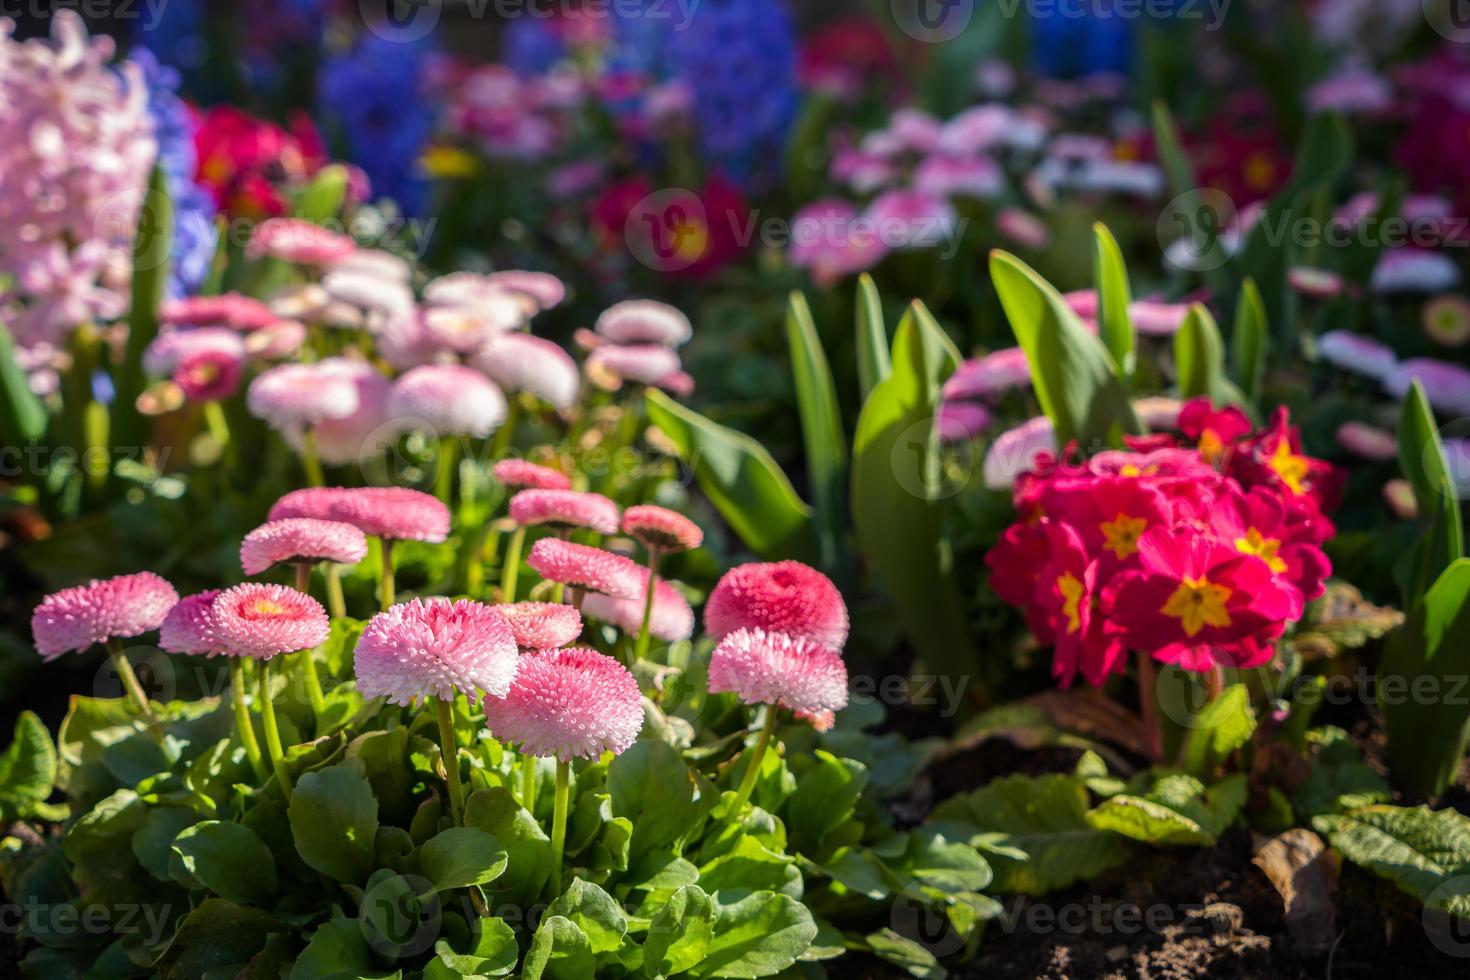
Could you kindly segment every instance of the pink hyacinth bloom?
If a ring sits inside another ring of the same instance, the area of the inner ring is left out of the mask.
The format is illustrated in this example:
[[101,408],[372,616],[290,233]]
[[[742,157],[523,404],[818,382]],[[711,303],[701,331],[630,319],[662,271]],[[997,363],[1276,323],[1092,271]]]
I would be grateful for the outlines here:
[[1018,347],[1000,350],[976,359],[964,361],[943,385],[943,394],[946,399],[970,400],[995,398],[1009,390],[1028,388],[1031,384],[1030,367],[1024,350]]
[[582,617],[577,608],[566,604],[528,601],[497,606],[498,611],[504,616],[519,648],[536,650],[560,648],[574,642],[581,634],[583,627]]
[[366,698],[385,697],[389,703],[406,705],[416,697],[434,697],[448,702],[458,691],[473,701],[479,692],[502,698],[509,690],[516,673],[518,648],[510,626],[496,608],[469,600],[455,600],[439,597],[402,603],[374,616],[364,629],[355,649],[354,662],[358,691]]
[[989,427],[993,420],[991,414],[983,406],[970,402],[946,400],[940,405],[936,420],[936,434],[940,440],[949,443],[958,443],[972,440]]
[[623,598],[634,598],[643,595],[645,570],[630,559],[605,550],[556,538],[543,538],[534,544],[527,558],[527,564],[544,579],[577,588]]
[[1413,381],[1419,381],[1431,405],[1440,412],[1457,415],[1470,415],[1470,371],[1458,364],[1432,358],[1415,358],[1402,362],[1384,381],[1385,389],[1400,399],[1406,395]]
[[218,350],[202,350],[181,358],[172,379],[179,387],[186,399],[192,401],[218,401],[231,397],[237,391],[243,368],[243,360]]
[[618,379],[645,385],[657,385],[665,378],[678,372],[681,366],[679,355],[671,349],[655,345],[629,345],[605,344],[593,350],[587,361],[589,371],[606,373]]
[[642,726],[644,714],[638,682],[625,667],[612,658],[585,648],[530,652],[521,656],[510,692],[501,700],[485,699],[487,729],[501,742],[518,745],[523,753],[537,757],[554,757],[565,762],[575,757],[594,759],[606,752],[620,754],[633,744]]
[[1039,416],[1003,433],[996,438],[987,451],[982,468],[986,487],[995,490],[1008,490],[1013,486],[1018,476],[1035,468],[1038,457],[1044,455],[1054,456],[1058,450],[1055,431],[1049,417]]
[[271,308],[262,301],[237,293],[232,292],[211,296],[195,296],[168,300],[163,303],[159,315],[159,323],[182,327],[198,327],[221,326],[240,332],[249,332],[274,324],[279,318]]
[[744,704],[778,705],[808,714],[842,710],[848,703],[847,670],[840,656],[809,639],[780,632],[741,628],[725,636],[712,653],[708,671],[710,693],[734,692]]
[[210,610],[221,589],[213,589],[181,598],[169,612],[160,627],[159,646],[167,652],[189,655],[215,655],[221,653],[221,647],[213,632]]
[[507,404],[499,388],[479,371],[460,365],[427,365],[409,370],[394,382],[389,398],[388,413],[402,428],[427,432],[438,437],[453,436],[488,437],[506,420]]
[[1333,366],[1375,379],[1386,380],[1397,367],[1397,357],[1391,348],[1374,340],[1343,330],[1332,330],[1317,337],[1317,350],[1322,359]]
[[351,491],[340,487],[309,487],[290,491],[278,499],[268,512],[268,521],[277,521],[296,518],[306,518],[326,521],[332,520],[334,511]]
[[246,583],[221,592],[210,605],[210,628],[221,650],[229,655],[268,660],[280,654],[315,648],[326,640],[331,629],[325,610],[315,599],[294,589],[278,584]]
[[64,589],[46,596],[33,612],[32,627],[37,652],[48,662],[67,652],[81,652],[94,645],[116,638],[131,638],[159,628],[170,610],[178,601],[178,594],[169,583],[150,571],[103,580],[93,580],[85,585]]
[[275,564],[285,562],[314,564],[323,561],[354,565],[367,555],[367,542],[364,533],[352,524],[306,518],[296,518],[270,522],[254,529],[243,538],[240,550],[242,568],[246,575],[258,575]]
[[640,542],[651,551],[666,553],[697,549],[703,541],[703,531],[698,525],[680,513],[655,505],[636,505],[623,512],[621,524],[622,531]]
[[559,409],[569,409],[577,400],[581,382],[580,372],[574,359],[561,347],[552,341],[518,332],[508,332],[491,338],[471,358],[473,366],[510,391],[524,391]]
[[[694,631],[694,614],[692,608],[679,590],[667,581],[661,579],[656,582],[649,626],[651,636],[665,642],[680,642],[690,638]],[[581,608],[586,616],[613,626],[632,636],[636,636],[641,628],[647,593],[646,586],[637,598],[620,598],[597,593],[590,593],[584,597]]]
[[708,598],[704,614],[706,631],[718,640],[737,630],[748,628],[788,634],[794,638],[804,638],[831,651],[840,651],[847,641],[850,619],[842,596],[830,579],[815,569],[796,561],[787,560],[773,563],[750,563],[733,568],[722,577]]
[[643,345],[648,344],[673,348],[687,343],[692,338],[692,326],[688,318],[679,310],[666,304],[650,300],[628,300],[614,305],[600,314],[594,326],[595,332],[606,340],[618,345]]
[[420,491],[396,487],[368,487],[343,490],[330,506],[329,519],[353,524],[365,534],[390,540],[413,540],[439,544],[448,538],[451,520],[449,510],[438,498]]
[[528,489],[517,493],[509,503],[509,515],[518,525],[527,526],[547,524],[562,528],[585,527],[602,534],[614,534],[618,531],[619,509],[615,502],[599,494],[570,490],[548,490]]
[[889,250],[904,250],[938,248],[950,241],[958,223],[958,215],[948,200],[943,197],[917,190],[895,189],[882,193],[869,204],[864,214],[867,219],[875,224],[879,238]]
[[518,270],[506,270],[488,275],[486,279],[490,285],[530,296],[542,311],[554,308],[564,301],[567,288],[560,279],[548,273]]
[[1389,461],[1397,458],[1398,452],[1397,440],[1393,434],[1377,427],[1358,422],[1345,422],[1336,429],[1336,439],[1341,446],[1356,455],[1366,459],[1378,461]]
[[505,486],[510,487],[534,489],[567,490],[571,488],[571,479],[564,474],[556,470],[520,459],[507,459],[496,463],[493,469],[493,474],[496,480]]
[[338,262],[354,252],[357,246],[351,238],[306,220],[291,218],[270,218],[254,229],[246,253],[253,258],[268,256],[296,264],[323,266]]
[[249,386],[247,393],[247,405],[251,413],[278,430],[287,431],[329,420],[347,418],[359,409],[358,389],[352,379],[317,362],[284,364],[269,369],[256,377]]

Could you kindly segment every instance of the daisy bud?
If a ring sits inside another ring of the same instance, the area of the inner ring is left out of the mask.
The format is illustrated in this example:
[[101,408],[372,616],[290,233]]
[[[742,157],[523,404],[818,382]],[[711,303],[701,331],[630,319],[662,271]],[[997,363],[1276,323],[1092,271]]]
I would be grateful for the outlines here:
[[636,539],[651,551],[657,550],[664,553],[691,550],[699,547],[703,540],[703,533],[699,526],[680,513],[654,505],[637,505],[629,508],[623,513],[621,527],[624,533]]
[[520,459],[507,459],[496,463],[493,469],[494,478],[506,487],[534,489],[567,490],[571,488],[571,481],[567,476],[556,470]]

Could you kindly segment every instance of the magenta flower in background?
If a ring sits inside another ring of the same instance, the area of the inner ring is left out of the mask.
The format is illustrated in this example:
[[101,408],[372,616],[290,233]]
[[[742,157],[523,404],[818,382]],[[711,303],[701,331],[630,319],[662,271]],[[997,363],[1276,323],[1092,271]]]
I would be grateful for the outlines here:
[[644,715],[641,693],[633,674],[612,658],[585,648],[529,652],[521,656],[513,684],[504,699],[485,699],[487,727],[495,739],[518,746],[527,756],[554,757],[566,763],[575,757],[595,759],[605,752],[620,754],[633,744],[642,726]]
[[894,189],[882,193],[869,204],[864,216],[874,223],[880,240],[891,250],[904,250],[938,248],[948,243],[954,234],[958,224],[958,215],[948,200],[943,197],[917,189]]
[[189,655],[217,655],[223,651],[214,633],[210,610],[216,597],[222,592],[218,589],[212,589],[181,598],[167,614],[160,626],[159,646],[168,652]]
[[178,327],[226,327],[239,332],[246,333],[271,325],[280,318],[265,302],[237,293],[230,292],[212,296],[196,296],[166,300],[160,309],[159,320],[161,324]]
[[508,459],[495,463],[493,473],[496,480],[508,487],[535,489],[566,490],[571,489],[571,480],[564,474],[556,470],[520,459]]
[[103,580],[93,580],[85,585],[64,589],[46,596],[33,612],[32,629],[36,650],[47,663],[66,652],[80,652],[111,639],[129,638],[158,629],[180,597],[170,584],[150,571]]
[[540,650],[560,648],[574,642],[581,634],[583,626],[582,618],[577,608],[566,604],[527,601],[496,606],[497,610],[504,616],[519,647],[523,649]]
[[475,352],[471,359],[471,364],[510,392],[526,392],[560,410],[571,408],[575,403],[581,387],[581,375],[575,360],[559,345],[551,341],[519,332],[507,332],[491,338]]
[[356,564],[366,556],[368,549],[365,535],[357,527],[343,522],[305,518],[291,518],[267,523],[249,532],[242,541],[240,552],[242,570],[248,575],[260,574],[276,564],[285,562],[314,564],[323,561],[345,564]]
[[708,671],[710,693],[734,692],[743,703],[777,705],[810,715],[844,709],[848,703],[847,670],[840,656],[808,638],[758,629],[741,628],[726,635],[712,653]]
[[605,550],[556,538],[543,538],[534,544],[527,558],[527,564],[546,580],[585,590],[630,599],[644,595],[645,570],[630,559]]
[[251,413],[282,433],[292,433],[321,422],[348,418],[358,410],[360,404],[357,386],[351,377],[321,362],[281,364],[256,376],[247,389],[247,405]]
[[1000,350],[979,358],[965,361],[945,382],[942,393],[946,399],[974,400],[980,399],[993,400],[1011,389],[1022,389],[1031,387],[1030,367],[1024,350],[1018,347]]
[[527,489],[516,494],[509,503],[509,517],[521,526],[550,525],[557,529],[589,528],[600,534],[607,535],[617,533],[619,526],[619,508],[615,502],[600,494],[570,490],[553,490]]
[[180,359],[172,378],[188,401],[218,401],[231,397],[238,389],[243,369],[243,360],[220,350],[205,349],[189,354]]
[[805,639],[830,650],[840,651],[846,642],[849,628],[848,612],[840,593],[830,579],[815,569],[796,561],[788,560],[774,563],[750,563],[733,568],[721,578],[707,600],[704,612],[706,633],[718,639],[738,630],[748,628],[788,634],[794,638]]
[[508,692],[517,669],[518,648],[511,627],[496,608],[476,602],[435,597],[398,604],[374,616],[365,627],[355,649],[354,662],[358,691],[366,698],[385,697],[389,703],[404,705],[419,697],[434,697],[447,702],[458,692],[473,700],[482,692],[500,698]]
[[315,599],[294,589],[275,584],[246,583],[221,592],[209,606],[210,631],[221,650],[226,654],[268,661],[277,655],[315,648],[325,642],[331,630],[326,611]]
[[254,259],[268,256],[296,264],[316,266],[326,266],[342,260],[356,250],[356,243],[349,237],[306,220],[293,218],[270,218],[255,228],[247,248],[247,254]]
[[936,420],[936,432],[939,439],[945,442],[954,443],[969,441],[975,438],[989,427],[993,420],[991,414],[984,407],[973,402],[947,400],[941,403]]

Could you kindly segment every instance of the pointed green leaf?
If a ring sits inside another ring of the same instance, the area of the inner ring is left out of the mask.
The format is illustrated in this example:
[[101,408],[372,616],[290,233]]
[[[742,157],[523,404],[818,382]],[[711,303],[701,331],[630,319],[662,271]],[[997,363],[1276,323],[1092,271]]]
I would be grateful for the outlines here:
[[1404,604],[1411,607],[1444,569],[1464,555],[1464,538],[1459,498],[1449,469],[1433,411],[1418,379],[1412,382],[1401,407],[1398,437],[1400,469],[1414,489],[1425,531],[1419,542],[1401,557],[1396,573],[1404,590]]
[[45,725],[34,712],[22,711],[16,722],[13,740],[0,759],[0,825],[30,817],[51,794],[58,770],[58,754]]
[[159,332],[158,316],[171,270],[171,258],[174,241],[174,209],[167,187],[167,177],[160,168],[155,167],[137,222],[133,251],[133,271],[128,332],[122,363],[116,370],[111,435],[118,445],[141,446],[148,430],[148,421],[137,411],[136,400],[144,388],[143,353]]
[[696,885],[686,885],[678,888],[653,917],[643,945],[645,967],[651,976],[671,976],[691,969],[704,959],[710,948],[713,933],[714,905],[706,893]]
[[595,884],[576,878],[563,894],[553,902],[547,910],[547,915],[564,917],[579,927],[588,938],[591,951],[595,954],[615,951],[621,946],[628,929],[627,918],[618,904],[608,893]]
[[30,389],[27,377],[16,358],[14,340],[7,326],[0,321],[0,445],[19,447],[40,439],[44,435],[47,422],[47,412],[41,401]]
[[1259,397],[1268,345],[1269,331],[1265,308],[1260,293],[1253,280],[1247,277],[1242,283],[1240,296],[1237,304],[1231,352],[1234,378],[1247,398],[1254,402]]
[[1136,335],[1130,316],[1131,291],[1124,260],[1116,239],[1105,225],[1100,222],[1093,224],[1095,240],[1095,273],[1099,302],[1099,333],[1125,381],[1133,376],[1135,366]]
[[1243,684],[1236,684],[1229,687],[1192,718],[1185,740],[1183,765],[1188,773],[1205,779],[1237,749],[1248,743],[1256,728],[1256,718],[1250,703],[1249,689]]
[[1093,826],[1142,842],[1158,846],[1211,846],[1234,820],[1246,801],[1245,775],[1235,773],[1208,788],[1195,777],[1178,773],[1167,773],[1161,775],[1145,793],[1115,795],[1106,800],[1089,814],[1088,819]]
[[864,403],[875,387],[889,376],[891,369],[887,331],[880,294],[870,273],[863,273],[858,278],[856,313],[857,360],[861,395]]
[[798,291],[790,295],[786,323],[788,343],[794,376],[809,480],[821,543],[822,568],[836,568],[844,510],[843,481],[847,464],[847,447],[836,389],[824,350],[805,297]]
[[349,184],[349,172],[342,164],[334,163],[323,167],[316,173],[302,195],[300,206],[301,216],[309,221],[320,224],[338,218],[343,206]]
[[551,915],[543,918],[536,931],[522,965],[522,980],[583,980],[595,974],[595,962],[588,937],[579,927],[564,917]]

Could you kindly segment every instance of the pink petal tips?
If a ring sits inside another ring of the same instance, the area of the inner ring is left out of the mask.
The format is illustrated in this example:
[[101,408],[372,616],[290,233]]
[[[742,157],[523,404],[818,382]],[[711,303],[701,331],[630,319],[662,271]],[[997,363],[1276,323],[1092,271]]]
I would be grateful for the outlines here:
[[623,514],[621,527],[624,532],[637,540],[651,551],[668,552],[691,550],[699,547],[703,540],[703,533],[699,526],[682,514],[656,505],[637,505],[627,509]]
[[298,562],[313,563],[327,561],[343,564],[356,564],[367,555],[367,543],[363,532],[353,525],[341,522],[306,518],[290,518],[266,523],[247,534],[241,544],[240,553],[242,568],[247,575],[257,575],[279,562]]
[[619,524],[619,508],[612,500],[599,494],[569,490],[549,490],[527,489],[516,494],[509,503],[509,516],[518,524],[524,526],[547,524],[564,528],[579,527],[589,528],[601,534],[612,534],[617,532]]
[[578,588],[622,598],[635,598],[643,595],[644,569],[629,559],[604,550],[555,538],[545,538],[534,543],[527,560],[528,565],[545,579]]
[[524,649],[556,649],[572,643],[581,635],[583,624],[581,615],[575,607],[565,604],[537,602],[521,602],[496,607],[507,621],[518,646]]
[[849,628],[848,614],[840,593],[826,576],[804,564],[790,560],[774,563],[755,563],[738,566],[724,575],[710,595],[705,608],[705,630],[717,640],[739,629],[747,628],[786,633],[796,638],[805,638],[827,649],[840,651],[846,642]]
[[221,650],[231,655],[268,660],[278,655],[316,647],[327,639],[330,629],[327,613],[316,600],[294,589],[274,584],[246,583],[221,592],[210,606],[210,628]]
[[712,653],[709,669],[709,689],[712,693],[733,692],[746,704],[776,704],[807,714],[841,710],[848,702],[847,673],[844,663],[838,655],[806,638],[778,632],[741,628],[727,635]]
[[433,598],[398,604],[370,619],[358,642],[354,659],[358,690],[365,698],[386,697],[390,703],[407,704],[415,697],[430,696],[449,701],[458,691],[473,699],[481,691],[499,698],[508,692],[515,675],[518,651],[513,631],[504,617],[495,608],[474,601]]
[[94,645],[115,638],[130,638],[159,628],[170,610],[178,601],[178,594],[168,582],[150,571],[103,580],[94,580],[85,585],[61,590],[46,597],[33,613],[32,627],[36,648],[44,660],[49,661],[67,652],[81,652]]
[[539,757],[553,756],[565,762],[574,757],[593,759],[605,752],[619,754],[631,746],[641,728],[644,716],[639,686],[631,673],[614,659],[586,648],[532,652],[522,655],[511,691],[501,700],[486,698],[485,709],[489,731],[500,741],[518,745],[524,753]]

